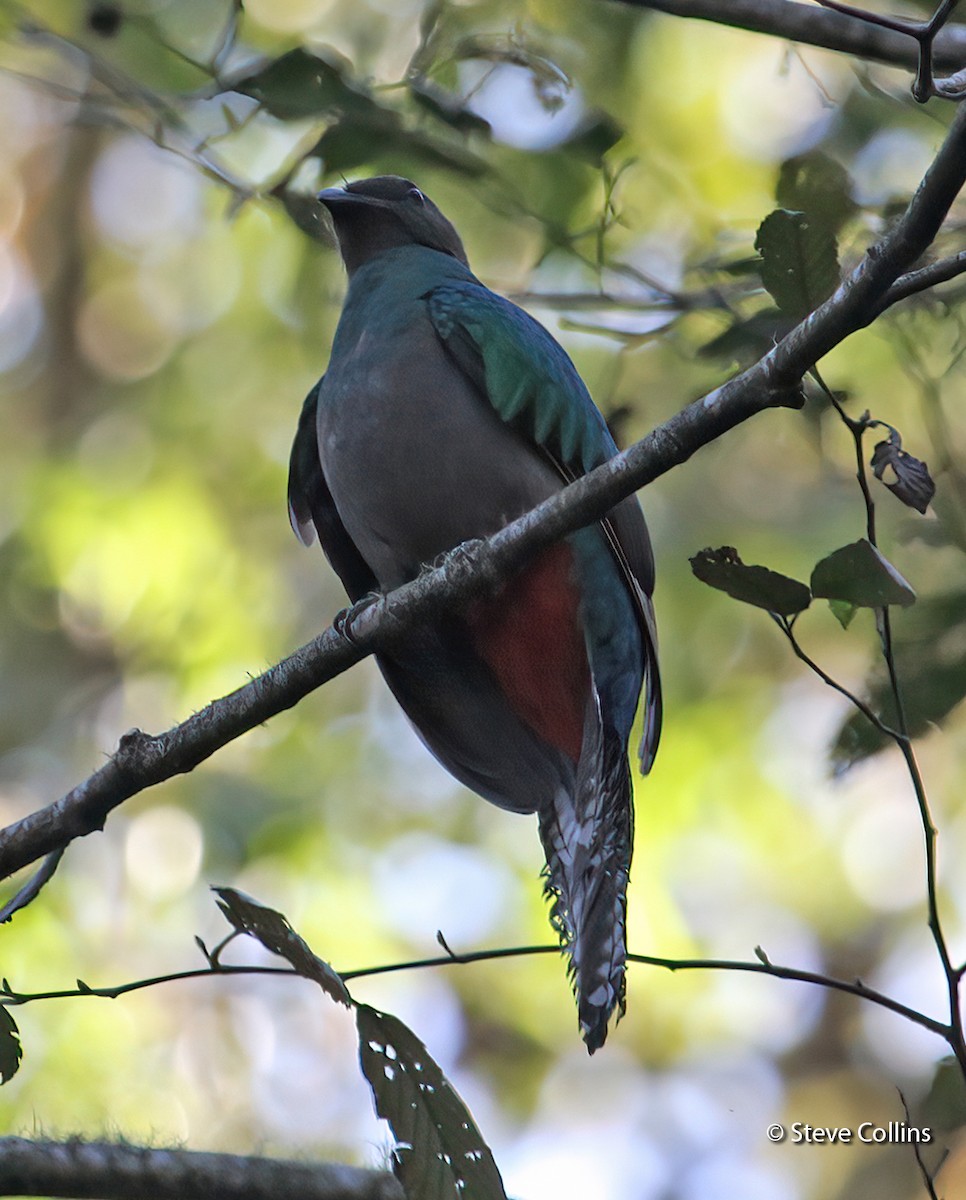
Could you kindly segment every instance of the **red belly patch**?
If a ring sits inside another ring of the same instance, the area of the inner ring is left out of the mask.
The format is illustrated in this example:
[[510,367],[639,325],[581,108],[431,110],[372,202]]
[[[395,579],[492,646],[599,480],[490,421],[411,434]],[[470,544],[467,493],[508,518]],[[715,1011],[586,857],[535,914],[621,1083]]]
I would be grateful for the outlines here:
[[473,604],[468,612],[468,622],[476,650],[494,673],[512,708],[538,735],[577,762],[581,749],[586,701],[590,687],[589,669],[579,611],[579,593],[573,578],[573,555],[570,546],[560,543],[548,549],[493,597]]

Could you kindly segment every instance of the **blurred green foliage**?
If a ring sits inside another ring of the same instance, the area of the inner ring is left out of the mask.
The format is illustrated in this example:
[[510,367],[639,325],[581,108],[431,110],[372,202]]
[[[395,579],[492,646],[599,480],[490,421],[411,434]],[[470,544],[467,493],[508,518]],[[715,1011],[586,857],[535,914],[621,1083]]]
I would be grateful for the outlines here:
[[[0,113],[0,806],[4,824],[53,800],[98,766],[126,728],[162,729],[256,673],[325,626],[344,601],[329,569],[290,537],[284,503],[287,456],[303,396],[324,368],[343,289],[342,271],[311,194],[345,175],[397,172],[415,178],[459,227],[478,275],[520,299],[563,340],[626,444],[768,348],[800,311],[764,280],[755,235],[774,209],[804,214],[821,230],[819,300],[881,230],[914,188],[944,131],[945,109],[912,105],[904,74],[729,29],[580,0],[434,2],[341,0],[173,0],[113,5],[41,0],[4,12]],[[657,603],[669,719],[657,767],[638,787],[637,843],[629,907],[631,949],[645,954],[751,958],[757,945],[774,961],[862,980],[941,1015],[945,991],[925,926],[921,839],[909,782],[894,751],[879,754],[841,699],[803,671],[766,615],[699,584],[687,562],[703,546],[740,545],[743,558],[797,578],[866,530],[850,435],[817,392],[802,411],[767,412],[652,485],[643,498],[659,559]],[[898,1018],[797,984],[717,973],[630,970],[627,1018],[592,1063],[583,1053],[561,963],[541,956],[358,982],[354,996],[406,1018],[468,1102],[514,1196],[911,1198],[920,1186],[909,1146],[769,1147],[763,1132],[772,1120],[844,1126],[903,1119],[897,1083],[912,1104],[947,1105],[945,1194],[966,1176],[959,1092],[930,1084],[946,1047]],[[207,883],[237,885],[286,914],[318,953],[342,970],[434,953],[437,928],[456,950],[547,940],[535,826],[463,793],[426,757],[367,662],[197,770],[123,806],[102,833],[75,844],[43,896],[2,930],[2,972],[18,990],[113,983],[199,964],[192,937],[222,935]],[[25,1065],[0,1095],[4,1127],[26,1134],[117,1131],[134,1140],[364,1160],[385,1144],[357,1070],[351,1019],[296,982],[225,979],[166,986],[117,1001],[52,1002],[19,1010]],[[962,287],[955,282],[903,305],[828,355],[822,374],[855,416],[865,409],[896,427],[938,481],[935,506],[922,518],[875,483],[882,550],[920,597],[893,622],[941,840],[941,899],[956,945],[966,905],[961,695],[966,687],[966,487],[962,471]],[[872,615],[860,612],[846,632],[823,603],[813,602],[795,632],[830,672],[860,693],[878,652]]]

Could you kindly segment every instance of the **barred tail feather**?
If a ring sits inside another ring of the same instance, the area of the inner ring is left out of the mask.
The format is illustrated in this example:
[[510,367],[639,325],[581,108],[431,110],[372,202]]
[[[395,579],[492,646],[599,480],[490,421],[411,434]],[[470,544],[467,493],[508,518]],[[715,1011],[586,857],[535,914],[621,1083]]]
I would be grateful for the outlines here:
[[539,814],[541,836],[547,860],[545,889],[551,899],[551,920],[570,956],[569,970],[577,998],[581,1032],[591,1054],[605,1043],[609,1018],[616,1008],[619,1018],[624,1012],[626,941],[626,895],[632,847],[632,814],[631,781],[623,738],[603,726],[599,704],[595,694],[585,721],[584,741],[573,790],[562,787]]

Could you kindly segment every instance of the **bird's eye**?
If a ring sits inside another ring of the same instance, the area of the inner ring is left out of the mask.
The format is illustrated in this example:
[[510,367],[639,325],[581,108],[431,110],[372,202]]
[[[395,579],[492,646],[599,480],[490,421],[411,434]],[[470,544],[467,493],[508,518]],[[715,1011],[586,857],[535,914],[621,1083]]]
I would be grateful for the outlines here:
[[422,192],[416,187],[411,187],[406,196],[410,199],[422,205],[426,203],[426,198]]

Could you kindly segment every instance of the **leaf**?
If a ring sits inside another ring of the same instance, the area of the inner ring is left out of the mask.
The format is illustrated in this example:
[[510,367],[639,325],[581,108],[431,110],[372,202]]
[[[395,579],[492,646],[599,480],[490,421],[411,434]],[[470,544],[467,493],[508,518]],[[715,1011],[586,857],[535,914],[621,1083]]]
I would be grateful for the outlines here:
[[828,600],[829,609],[841,625],[843,629],[848,629],[858,609],[856,605],[843,600],[833,599]]
[[[891,429],[888,440],[876,444],[870,464],[876,477],[905,504],[924,514],[935,494],[935,484],[930,475],[926,464],[902,449],[900,436],[897,430]],[[883,477],[888,469],[895,475],[891,482]]]
[[909,606],[916,601],[915,591],[890,562],[865,538],[836,550],[819,562],[812,572],[811,589],[814,596],[844,601],[859,607],[879,608],[890,605]]
[[506,1200],[501,1177],[492,1155],[467,1108],[416,1035],[397,1018],[364,1005],[356,1005],[361,1067],[373,1092],[378,1115],[389,1122],[396,1141],[394,1169],[409,1200]]
[[600,112],[590,115],[558,149],[599,167],[604,156],[623,136],[624,128],[606,113]]
[[856,212],[857,206],[852,198],[850,176],[842,165],[821,151],[811,151],[786,160],[781,166],[776,191],[776,198],[781,209],[803,212],[836,233],[845,221]]
[[691,569],[698,579],[738,600],[783,616],[793,615],[806,609],[811,601],[811,593],[803,583],[760,566],[744,565],[734,547],[723,547],[716,550],[707,548],[690,558]]
[[921,1122],[930,1128],[943,1133],[949,1133],[966,1125],[966,1090],[961,1069],[953,1056],[949,1056],[939,1061],[929,1091],[921,1106]]
[[388,109],[377,109],[363,120],[350,113],[331,125],[305,156],[321,158],[325,174],[346,173],[363,164],[388,158],[406,170],[405,161],[453,170],[476,178],[490,170],[485,160],[460,145],[442,141],[416,130],[406,130],[398,113]]
[[351,65],[330,49],[321,54],[311,53],[303,48],[297,48],[264,65],[257,71],[235,82],[232,89],[255,98],[274,116],[281,120],[290,120],[321,116],[333,112],[367,115],[381,109],[369,94],[351,80]]
[[348,1007],[353,1003],[341,978],[329,964],[314,954],[308,945],[293,929],[283,914],[260,904],[252,898],[235,889],[227,887],[212,887],[218,898],[218,906],[230,924],[238,931],[252,936],[268,950],[289,962],[298,974],[319,984],[331,998]]
[[[702,358],[716,357],[745,364],[756,361],[775,345],[792,328],[792,322],[776,308],[770,307],[745,319],[736,319],[722,332],[699,348],[698,353]],[[756,259],[756,266],[760,268],[760,261]]]
[[411,96],[424,109],[437,119],[462,133],[479,133],[489,137],[491,127],[489,122],[466,107],[458,96],[445,90],[425,78],[412,78],[408,85]]
[[755,245],[761,256],[761,275],[763,284],[783,312],[794,319],[801,319],[816,308],[834,292],[840,280],[836,241],[830,226],[802,212],[778,209],[765,218],[758,230]]
[[18,1028],[7,1006],[3,1004],[0,1008],[0,1084],[6,1083],[16,1074],[20,1067],[23,1053]]
[[[920,599],[893,631],[894,653],[910,735],[915,737],[941,725],[966,696],[966,590]],[[865,718],[856,713],[843,723],[832,746],[831,756],[834,769],[838,773],[878,752],[887,743]],[[895,725],[896,718],[890,682],[884,669],[877,668],[866,681],[863,692],[868,703],[889,724]]]

